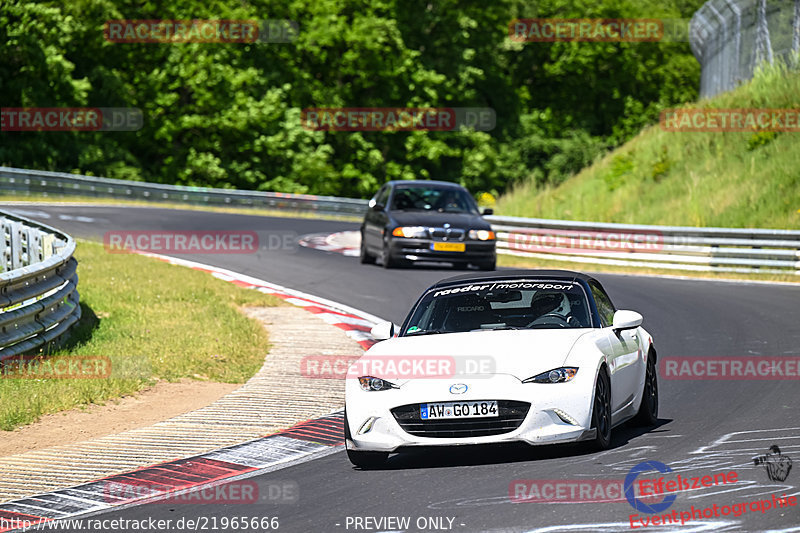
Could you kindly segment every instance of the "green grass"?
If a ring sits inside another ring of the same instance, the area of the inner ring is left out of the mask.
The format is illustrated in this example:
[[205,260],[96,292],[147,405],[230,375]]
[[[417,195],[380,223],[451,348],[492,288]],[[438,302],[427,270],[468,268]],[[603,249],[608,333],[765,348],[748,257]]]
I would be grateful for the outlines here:
[[36,421],[40,416],[89,404],[101,404],[110,399],[133,393],[149,386],[159,380],[176,381],[182,378],[242,384],[259,369],[268,350],[268,336],[260,324],[241,313],[238,307],[286,305],[280,299],[217,279],[208,274],[134,254],[110,254],[98,243],[79,241],[76,253],[83,318],[65,344],[51,353],[50,357],[71,359],[87,356],[109,357],[113,366],[109,379],[13,379],[0,377],[0,429],[7,430]]
[[[784,228],[800,228],[800,133],[736,132],[717,133],[669,132],[656,125],[643,130],[638,136],[558,186],[542,188],[530,183],[522,183],[498,200],[496,212],[501,215],[608,222],[696,226]],[[773,67],[760,72],[753,81],[731,92],[685,107],[692,108],[785,108],[800,109],[800,72],[791,73],[780,67]]]

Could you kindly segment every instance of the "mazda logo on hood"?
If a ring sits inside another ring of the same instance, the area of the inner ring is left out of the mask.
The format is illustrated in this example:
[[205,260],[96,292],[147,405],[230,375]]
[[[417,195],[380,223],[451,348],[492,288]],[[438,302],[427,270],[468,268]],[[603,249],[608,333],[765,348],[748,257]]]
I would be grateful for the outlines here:
[[468,388],[469,387],[465,384],[454,384],[450,386],[449,390],[451,394],[462,394],[466,392]]

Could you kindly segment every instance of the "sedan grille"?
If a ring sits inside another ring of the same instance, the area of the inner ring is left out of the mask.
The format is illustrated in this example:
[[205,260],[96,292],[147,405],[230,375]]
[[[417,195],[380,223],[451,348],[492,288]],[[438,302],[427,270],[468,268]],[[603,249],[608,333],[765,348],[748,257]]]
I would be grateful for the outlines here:
[[453,241],[463,241],[465,237],[466,232],[464,229],[454,228],[432,227],[428,229],[432,239],[436,240]]
[[421,420],[420,415],[420,404],[413,404],[397,407],[391,410],[394,417],[403,430],[412,435],[416,436],[434,438],[463,438],[499,435],[513,431],[521,425],[529,410],[531,403],[516,401],[498,400],[498,417],[433,420]]

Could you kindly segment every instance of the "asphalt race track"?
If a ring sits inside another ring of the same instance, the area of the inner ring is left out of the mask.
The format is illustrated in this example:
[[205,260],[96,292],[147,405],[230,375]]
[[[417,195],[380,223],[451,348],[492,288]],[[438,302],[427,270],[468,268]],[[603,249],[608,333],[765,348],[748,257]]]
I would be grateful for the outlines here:
[[[103,513],[93,518],[161,519],[204,518],[207,528],[224,517],[279,517],[279,531],[303,532],[370,531],[631,531],[630,515],[636,512],[626,500],[602,503],[511,503],[508,489],[513,480],[621,480],[635,464],[650,460],[663,462],[684,476],[703,476],[735,469],[739,480],[736,484],[681,493],[672,507],[677,510],[740,503],[800,493],[800,465],[782,482],[770,481],[763,467],[754,465],[750,457],[765,453],[773,443],[796,462],[800,461],[800,392],[797,381],[660,380],[660,426],[647,432],[625,426],[615,429],[611,450],[596,454],[578,446],[539,447],[487,447],[440,451],[420,451],[390,458],[384,470],[360,471],[351,466],[343,451],[253,478],[266,494],[276,483],[290,479],[300,485],[297,503],[237,505],[233,504],[151,504]],[[635,309],[645,316],[644,326],[653,334],[659,356],[800,356],[800,287],[597,274],[618,308]],[[181,257],[229,269],[340,302],[399,323],[423,289],[454,271],[439,267],[420,267],[404,270],[386,270],[377,265],[360,265],[357,258],[300,247],[278,248],[251,254],[214,254]],[[260,238],[357,229],[356,223],[159,209],[36,205],[7,207],[11,210],[62,229],[77,237],[100,239],[107,230],[256,230]],[[800,531],[800,506],[706,519],[678,528],[636,524],[646,531]],[[409,517],[409,527],[398,527],[396,523],[355,520],[362,518]]]

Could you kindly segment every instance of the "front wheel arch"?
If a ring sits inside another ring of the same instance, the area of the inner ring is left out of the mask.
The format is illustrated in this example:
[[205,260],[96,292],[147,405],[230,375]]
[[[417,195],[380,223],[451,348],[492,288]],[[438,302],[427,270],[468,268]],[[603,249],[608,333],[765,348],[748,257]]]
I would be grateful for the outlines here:
[[[611,378],[605,360],[598,369],[594,382],[590,418],[590,427],[595,430],[595,436],[592,442],[593,447],[599,451],[610,448],[612,433],[612,407],[611,397],[613,389],[611,385]],[[605,398],[602,402],[602,413],[598,401],[598,394],[603,394]],[[604,386],[604,392],[599,389]]]
[[638,410],[632,421],[633,425],[648,427],[656,425],[658,420],[659,404],[659,396],[657,355],[655,349],[651,344],[648,352],[641,398]]

